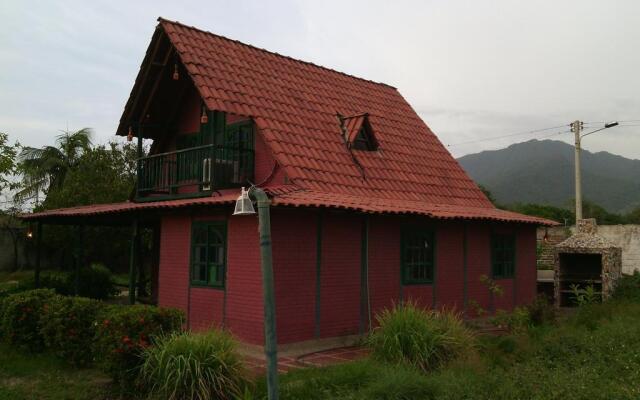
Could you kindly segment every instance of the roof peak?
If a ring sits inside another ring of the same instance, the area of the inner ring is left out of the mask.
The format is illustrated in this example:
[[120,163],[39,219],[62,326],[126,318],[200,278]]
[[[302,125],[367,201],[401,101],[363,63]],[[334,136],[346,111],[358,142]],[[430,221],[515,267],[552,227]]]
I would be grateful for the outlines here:
[[158,22],[163,23],[167,23],[181,26],[182,27],[200,32],[232,42],[266,53],[311,66],[342,75],[351,78],[391,88],[397,91],[397,88],[383,82],[379,82],[360,77],[317,64],[312,62],[299,59],[262,48],[234,39],[203,29],[190,25],[185,24],[179,21],[172,20],[161,17],[158,17]]

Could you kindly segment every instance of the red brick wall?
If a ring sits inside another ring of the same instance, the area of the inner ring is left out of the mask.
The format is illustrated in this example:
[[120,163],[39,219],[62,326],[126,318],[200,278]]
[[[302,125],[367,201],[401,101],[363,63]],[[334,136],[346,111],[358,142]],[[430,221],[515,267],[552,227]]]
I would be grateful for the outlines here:
[[228,249],[226,289],[227,293],[226,308],[226,326],[238,337],[246,342],[256,344],[263,344],[264,340],[262,280],[259,247],[258,221],[257,216],[229,217],[227,232]]
[[189,217],[183,214],[181,215],[167,215],[162,218],[161,225],[159,276],[159,291],[158,304],[162,307],[172,307],[181,309],[186,313],[188,309],[189,275],[190,229]]
[[[198,330],[223,324],[244,342],[263,344],[263,306],[257,216],[229,217],[225,214],[206,213],[166,215],[162,220],[159,281],[159,305],[167,307],[177,307],[189,312],[189,327]],[[400,285],[400,230],[404,219],[390,216],[371,216],[369,228],[369,291],[373,316],[400,298],[413,300],[425,307],[442,307],[462,309],[464,296],[464,264],[463,253],[464,223],[443,221],[430,224],[436,230],[436,300],[433,304],[433,285]],[[317,210],[275,209],[272,213],[272,231],[278,339],[280,343],[289,343],[315,338]],[[512,308],[514,299],[520,304],[530,302],[535,294],[535,228],[531,227],[468,222],[467,296],[469,301],[476,300],[484,310]],[[331,337],[358,333],[361,319],[360,286],[362,216],[324,211],[322,232],[320,337]],[[189,260],[191,219],[216,219],[228,217],[226,297],[224,291],[207,288],[191,288],[189,297]],[[504,287],[504,295],[491,298],[486,284],[480,282],[480,275],[490,276],[490,236],[492,231],[517,231],[517,253],[516,280],[509,279],[496,282]]]
[[464,308],[464,254],[463,250],[464,230],[464,225],[459,222],[438,223],[436,230],[436,308],[454,309],[461,312]]
[[375,316],[385,308],[389,308],[399,299],[400,291],[400,268],[399,264],[400,256],[400,221],[397,217],[379,216],[371,216],[369,226],[369,287],[372,317],[372,322],[375,326]]
[[490,297],[487,285],[480,282],[481,275],[491,276],[490,263],[491,253],[490,244],[490,236],[491,234],[490,225],[477,223],[468,223],[467,228],[467,253],[468,257],[467,262],[467,284],[468,306],[469,315],[473,315],[474,308],[471,304],[475,301],[483,310],[490,310]]
[[274,273],[276,304],[277,332],[279,344],[313,339],[315,330],[316,274],[317,212],[297,210],[273,210],[272,215],[272,232]]
[[189,328],[196,331],[205,330],[214,327],[218,327],[222,326],[223,322],[224,291],[219,289],[212,288],[192,287],[190,293]]
[[323,217],[322,258],[321,275],[321,288],[320,337],[342,336],[358,333],[360,324],[360,268],[361,238],[362,217],[343,213],[337,214],[326,212]]

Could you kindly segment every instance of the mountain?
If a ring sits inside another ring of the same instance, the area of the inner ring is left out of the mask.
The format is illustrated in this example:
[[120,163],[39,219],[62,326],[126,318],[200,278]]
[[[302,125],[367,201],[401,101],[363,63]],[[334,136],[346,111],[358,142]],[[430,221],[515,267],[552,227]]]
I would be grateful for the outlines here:
[[[564,142],[548,140],[532,140],[527,142],[515,144],[503,149],[478,153],[464,156],[458,159],[461,165],[476,182],[490,190],[499,204],[509,204],[517,202],[547,204],[562,207],[569,206],[575,197],[574,192],[574,147]],[[606,152],[593,153],[582,150],[582,181],[583,199],[599,204],[611,212],[626,212],[640,206],[640,160],[629,159]]]

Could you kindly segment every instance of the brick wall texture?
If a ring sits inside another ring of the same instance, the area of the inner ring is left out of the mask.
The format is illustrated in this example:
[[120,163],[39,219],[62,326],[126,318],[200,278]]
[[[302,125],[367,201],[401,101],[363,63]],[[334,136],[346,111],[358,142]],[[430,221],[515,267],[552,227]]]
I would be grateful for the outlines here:
[[[368,221],[368,275],[362,265],[363,229],[366,217],[358,214],[304,209],[273,209],[271,214],[278,342],[283,343],[355,334],[367,329],[370,320],[375,326],[375,315],[395,302],[410,299],[427,308],[447,308],[465,312],[471,316],[478,307],[485,310],[512,309],[514,305],[528,303],[535,294],[536,264],[535,228],[522,225],[495,224],[480,222],[439,221],[393,216],[369,216]],[[188,316],[190,329],[201,330],[214,326],[224,326],[246,343],[263,344],[263,304],[257,216],[230,217],[231,209],[164,216],[162,221],[159,284],[159,302],[161,306],[182,308]],[[227,272],[225,290],[189,286],[190,237],[192,221],[209,219],[227,221]],[[436,234],[436,268],[434,285],[400,285],[400,236],[402,225],[425,225]],[[490,295],[487,285],[481,282],[481,275],[490,276],[491,262],[490,239],[492,232],[513,232],[517,238],[516,278],[496,281],[503,287],[503,296]]]

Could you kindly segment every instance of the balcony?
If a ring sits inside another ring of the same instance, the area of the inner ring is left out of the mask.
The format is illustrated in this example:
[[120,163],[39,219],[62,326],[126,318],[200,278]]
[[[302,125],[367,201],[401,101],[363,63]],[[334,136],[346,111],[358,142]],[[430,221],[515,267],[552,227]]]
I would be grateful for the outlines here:
[[206,196],[216,190],[242,186],[253,180],[254,166],[254,149],[237,146],[220,146],[209,144],[175,151],[162,153],[140,158],[137,165],[138,181],[136,195],[136,201],[150,201],[171,198]]

